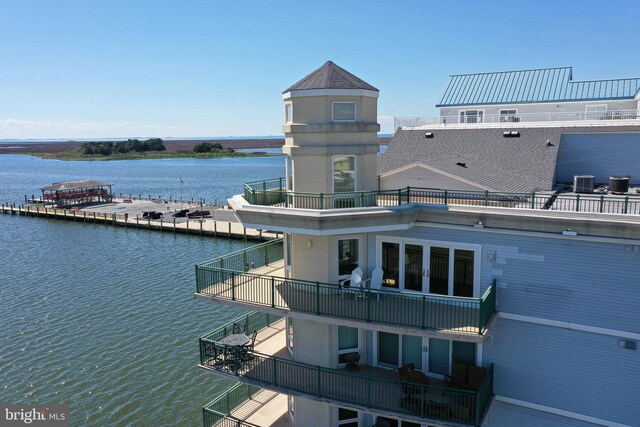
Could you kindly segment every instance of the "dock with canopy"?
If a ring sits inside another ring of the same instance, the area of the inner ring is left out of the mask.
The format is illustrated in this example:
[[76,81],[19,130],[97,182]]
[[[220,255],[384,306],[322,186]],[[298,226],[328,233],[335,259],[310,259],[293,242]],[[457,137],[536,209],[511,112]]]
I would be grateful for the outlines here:
[[71,206],[99,202],[112,202],[112,196],[111,188],[113,184],[109,183],[91,180],[79,180],[81,181],[59,182],[39,189],[42,191],[44,203],[54,205],[61,208]]

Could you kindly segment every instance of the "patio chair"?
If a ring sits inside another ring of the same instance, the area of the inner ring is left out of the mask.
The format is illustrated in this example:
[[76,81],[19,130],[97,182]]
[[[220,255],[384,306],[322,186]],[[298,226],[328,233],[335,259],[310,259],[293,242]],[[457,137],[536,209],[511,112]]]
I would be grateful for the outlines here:
[[203,357],[207,359],[203,364],[214,367],[221,367],[224,363],[223,357],[224,353],[224,349],[218,346],[213,342],[201,341],[201,350]]
[[455,361],[452,362],[451,375],[445,375],[445,381],[446,383],[456,387],[460,387],[464,388],[468,387],[468,372],[469,366],[465,363],[453,360]]
[[[372,273],[371,278],[365,280],[364,283],[368,283],[369,289],[376,290],[381,290],[382,285],[383,281],[384,272],[380,266],[376,266]],[[380,293],[376,293],[378,302],[380,298]]]
[[249,352],[255,351],[254,350],[256,337],[257,335],[257,329],[256,331],[255,329],[250,338],[250,341],[246,344],[242,346],[242,347],[243,352],[242,357],[243,360],[248,360],[253,359],[253,354],[252,356]]
[[233,323],[232,330],[232,334],[241,334],[245,333],[244,326],[238,323]]
[[[352,271],[351,276],[347,279],[343,280],[339,282],[341,291],[347,287],[352,288],[356,288],[356,287],[361,289],[363,285],[363,271],[361,267],[357,267]],[[350,284],[346,285],[347,281]],[[357,293],[356,296],[357,298]]]

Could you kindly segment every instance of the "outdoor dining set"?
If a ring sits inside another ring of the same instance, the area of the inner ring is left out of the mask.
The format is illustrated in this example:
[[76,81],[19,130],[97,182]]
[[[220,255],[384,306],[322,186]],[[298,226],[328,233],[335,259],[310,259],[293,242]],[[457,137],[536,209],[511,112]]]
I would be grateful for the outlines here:
[[245,361],[251,360],[253,357],[251,353],[254,349],[257,332],[255,329],[250,336],[246,333],[244,325],[234,323],[232,328],[231,333],[222,338],[215,341],[202,341],[202,350],[213,366],[220,369],[225,369],[233,371],[237,371]]

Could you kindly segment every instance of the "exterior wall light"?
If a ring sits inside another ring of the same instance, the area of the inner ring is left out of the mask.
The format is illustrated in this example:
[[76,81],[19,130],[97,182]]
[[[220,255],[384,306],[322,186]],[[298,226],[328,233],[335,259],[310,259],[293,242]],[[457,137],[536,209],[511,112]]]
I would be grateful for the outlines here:
[[577,232],[572,230],[569,228],[563,231],[562,230],[562,235],[567,236],[577,236]]

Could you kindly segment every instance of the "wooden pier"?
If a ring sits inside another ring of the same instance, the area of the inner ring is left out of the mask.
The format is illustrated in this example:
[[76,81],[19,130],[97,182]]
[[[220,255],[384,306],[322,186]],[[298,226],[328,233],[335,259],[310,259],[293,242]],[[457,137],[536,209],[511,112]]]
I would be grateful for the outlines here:
[[216,220],[211,218],[195,219],[187,219],[176,221],[175,217],[168,221],[162,219],[154,220],[135,217],[131,218],[126,215],[117,213],[90,212],[79,210],[74,210],[33,205],[12,205],[1,204],[0,211],[6,215],[16,215],[30,217],[45,218],[99,224],[120,227],[128,227],[149,230],[216,237],[260,241],[265,241],[280,237],[279,233],[248,228],[237,222],[232,221]]

